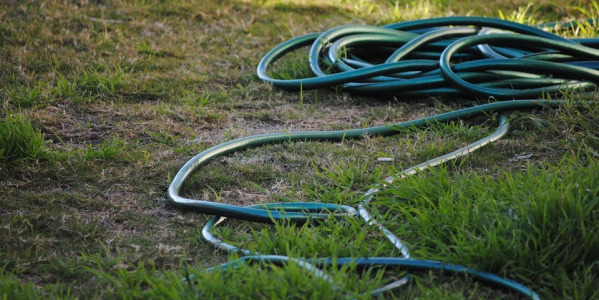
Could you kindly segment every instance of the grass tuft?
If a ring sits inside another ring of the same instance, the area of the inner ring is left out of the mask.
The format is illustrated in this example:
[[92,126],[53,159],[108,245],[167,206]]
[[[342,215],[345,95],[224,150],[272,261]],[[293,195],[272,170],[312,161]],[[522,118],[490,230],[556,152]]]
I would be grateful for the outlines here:
[[24,116],[20,114],[7,114],[4,120],[0,120],[0,164],[4,165],[11,163],[15,163],[26,160],[33,160],[41,158],[46,154],[46,142],[43,134],[40,130],[35,128],[29,120]]
[[117,135],[113,135],[112,138],[106,140],[96,147],[94,147],[90,144],[86,145],[86,150],[84,155],[85,159],[98,159],[105,160],[110,159],[116,156],[124,151],[126,147],[126,141],[121,138]]

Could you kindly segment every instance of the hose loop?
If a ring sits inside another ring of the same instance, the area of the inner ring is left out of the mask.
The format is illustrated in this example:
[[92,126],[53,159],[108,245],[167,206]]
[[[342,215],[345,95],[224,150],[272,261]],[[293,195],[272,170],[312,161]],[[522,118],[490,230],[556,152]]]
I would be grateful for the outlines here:
[[[318,277],[331,282],[336,290],[342,288],[319,268],[351,264],[361,267],[379,266],[409,270],[435,270],[454,275],[465,275],[515,292],[533,299],[540,299],[537,294],[527,287],[508,279],[459,265],[413,258],[406,243],[385,227],[378,216],[370,213],[367,208],[379,191],[394,181],[465,155],[501,138],[508,132],[509,122],[505,112],[566,104],[566,100],[539,100],[544,94],[559,94],[570,89],[591,90],[599,80],[599,39],[583,39],[569,40],[538,28],[492,18],[474,17],[445,17],[411,21],[381,26],[349,25],[336,27],[322,33],[313,33],[294,38],[275,47],[263,57],[257,67],[258,78],[279,88],[291,90],[303,90],[335,87],[351,92],[372,95],[392,95],[405,98],[440,95],[452,98],[476,98],[495,101],[437,115],[390,125],[348,130],[287,132],[258,135],[230,141],[203,151],[189,160],[177,173],[167,191],[167,201],[175,207],[217,216],[210,220],[202,230],[202,237],[218,249],[243,255],[241,259],[205,270],[228,269],[251,263],[285,264],[294,263]],[[185,181],[213,159],[236,152],[265,145],[298,141],[338,141],[362,138],[367,135],[384,136],[400,134],[402,128],[423,127],[438,123],[490,114],[498,115],[498,127],[493,133],[471,144],[388,177],[380,184],[371,188],[362,195],[356,208],[345,205],[318,203],[278,203],[256,204],[245,207],[196,199],[188,199],[179,195]],[[238,247],[220,239],[211,232],[213,228],[227,218],[256,222],[304,223],[332,219],[359,218],[366,224],[379,230],[401,254],[401,257],[384,257],[322,258],[308,259],[258,253]],[[288,53],[307,46],[311,47],[307,60],[313,76],[308,78],[278,79],[269,76],[269,67]],[[404,285],[409,277],[404,277],[372,291],[370,295],[377,295]]]

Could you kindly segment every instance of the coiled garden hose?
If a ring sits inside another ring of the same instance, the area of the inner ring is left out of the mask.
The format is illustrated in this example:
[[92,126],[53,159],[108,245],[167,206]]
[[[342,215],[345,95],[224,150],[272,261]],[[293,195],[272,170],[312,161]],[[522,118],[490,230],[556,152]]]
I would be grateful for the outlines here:
[[[233,268],[249,262],[284,264],[292,261],[325,280],[332,280],[317,267],[333,265],[333,260],[328,258],[310,259],[262,254],[239,248],[220,240],[211,233],[212,228],[227,218],[258,222],[285,222],[300,223],[331,218],[359,217],[366,223],[380,229],[391,243],[402,253],[402,257],[337,258],[336,265],[353,264],[363,267],[376,266],[395,267],[408,270],[438,270],[452,274],[462,274],[537,299],[538,295],[528,288],[511,280],[458,265],[412,258],[404,243],[380,223],[367,210],[368,205],[379,190],[392,181],[467,154],[504,136],[508,132],[509,122],[503,112],[566,104],[566,100],[540,100],[546,95],[559,94],[573,90],[591,91],[599,81],[599,39],[582,39],[570,40],[534,27],[492,18],[472,17],[447,17],[398,23],[380,27],[359,25],[340,26],[321,33],[314,33],[294,38],[277,46],[263,57],[257,68],[258,78],[283,89],[300,90],[335,87],[348,92],[372,95],[393,95],[400,98],[407,98],[440,95],[451,98],[483,99],[491,102],[416,120],[384,126],[345,130],[289,132],[260,135],[233,140],[205,150],[188,161],[175,176],[168,189],[167,198],[170,203],[179,208],[217,216],[209,221],[202,231],[203,237],[216,248],[245,255],[241,259],[205,270]],[[299,141],[337,141],[361,138],[365,136],[388,136],[400,133],[402,128],[419,127],[491,113],[498,114],[499,125],[493,133],[482,139],[448,154],[430,160],[385,179],[384,183],[364,193],[357,208],[351,206],[321,203],[278,203],[256,204],[245,207],[181,197],[179,193],[186,179],[192,174],[215,158],[262,145]],[[277,60],[289,53],[304,46],[310,46],[308,62],[314,77],[293,79],[276,79],[269,76],[268,68]],[[373,295],[401,286],[408,280],[404,278],[373,291]]]

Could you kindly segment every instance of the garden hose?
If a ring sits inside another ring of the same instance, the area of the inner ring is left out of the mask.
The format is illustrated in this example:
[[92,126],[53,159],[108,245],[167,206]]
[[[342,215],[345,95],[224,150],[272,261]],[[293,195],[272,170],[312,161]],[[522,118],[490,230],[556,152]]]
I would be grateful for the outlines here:
[[[322,33],[315,33],[293,38],[275,47],[263,57],[257,68],[257,74],[260,79],[282,89],[303,90],[334,87],[343,91],[374,96],[392,96],[404,99],[438,95],[452,99],[483,99],[486,103],[416,120],[383,126],[347,130],[287,132],[260,135],[237,139],[209,148],[190,159],[178,172],[168,188],[167,196],[168,202],[179,208],[217,216],[210,220],[202,230],[202,236],[216,248],[244,255],[241,259],[205,270],[234,268],[250,262],[285,264],[292,262],[325,280],[332,280],[318,267],[351,264],[361,267],[381,266],[412,270],[436,270],[451,274],[466,275],[535,299],[540,297],[529,288],[506,278],[454,264],[412,258],[405,244],[368,212],[367,207],[378,191],[395,180],[467,154],[502,137],[508,132],[509,122],[505,112],[566,104],[567,100],[541,100],[572,91],[592,91],[599,82],[599,39],[566,39],[544,30],[560,27],[559,23],[535,27],[497,19],[478,17],[445,17],[397,23],[381,27],[360,25],[339,26]],[[366,136],[388,136],[402,133],[401,129],[419,127],[482,115],[498,115],[498,128],[488,136],[451,153],[430,160],[387,178],[380,184],[363,194],[357,207],[323,203],[278,203],[256,204],[245,207],[203,200],[188,199],[179,195],[185,181],[189,176],[214,159],[231,153],[265,145],[298,141],[339,141],[362,138]],[[262,254],[239,248],[217,238],[212,232],[213,227],[229,218],[258,222],[275,222],[302,223],[332,218],[360,217],[365,223],[380,229],[385,236],[401,253],[403,257],[326,258],[310,259]],[[269,69],[279,59],[300,48],[310,46],[308,61],[312,77],[289,79],[276,79],[270,76]],[[403,278],[372,291],[371,295],[379,294],[405,284],[408,277]],[[576,27],[569,23],[563,23],[564,27]]]

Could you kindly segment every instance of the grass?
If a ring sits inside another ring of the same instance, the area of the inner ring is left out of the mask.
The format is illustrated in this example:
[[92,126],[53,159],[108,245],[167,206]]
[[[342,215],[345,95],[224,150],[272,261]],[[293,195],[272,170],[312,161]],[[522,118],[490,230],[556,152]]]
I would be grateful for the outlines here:
[[43,135],[39,129],[35,128],[27,118],[22,115],[12,115],[8,114],[0,124],[0,164],[5,165],[10,163],[14,163],[25,160],[34,160],[43,157],[46,146],[46,142]]
[[[474,174],[451,174],[443,167],[428,174],[404,180],[388,190],[389,197],[382,196],[376,203],[387,210],[388,216],[398,216],[394,232],[403,232],[407,240],[414,240],[412,247],[418,257],[427,257],[477,265],[481,268],[515,278],[519,277],[528,284],[535,285],[539,282],[551,282],[550,286],[564,288],[562,297],[573,295],[575,291],[590,299],[598,296],[588,282],[569,282],[567,288],[562,278],[572,278],[575,274],[592,273],[596,268],[597,254],[592,250],[599,242],[596,232],[599,191],[594,185],[597,180],[597,160],[591,159],[585,164],[580,164],[581,157],[575,157],[555,164],[538,167],[528,166],[523,173],[504,173],[497,177],[481,176]],[[546,294],[559,293],[545,286]],[[537,289],[543,291],[543,286]]]
[[[328,1],[112,1],[9,1],[0,10],[0,241],[0,298],[175,298],[369,298],[363,294],[403,276],[405,270],[357,269],[353,266],[325,268],[333,282],[323,280],[293,263],[281,266],[253,264],[235,270],[203,273],[204,269],[238,258],[236,254],[222,253],[199,239],[200,229],[210,216],[177,210],[166,204],[164,194],[175,173],[191,156],[221,142],[254,134],[285,131],[343,129],[388,124],[456,109],[461,105],[439,99],[404,102],[391,97],[373,98],[329,90],[290,92],[279,90],[258,80],[254,74],[259,59],[274,46],[290,38],[344,24],[380,24],[428,17],[469,14],[500,17],[530,24],[586,18],[598,15],[597,3],[585,1],[550,1],[530,6],[527,1]],[[511,113],[512,129],[507,137],[458,161],[395,182],[371,203],[380,220],[408,244],[414,257],[454,263],[506,276],[530,286],[545,299],[597,299],[598,238],[599,108],[596,95],[566,94],[569,104],[559,108]],[[317,201],[354,205],[362,193],[385,177],[488,135],[495,123],[491,118],[483,117],[435,125],[422,130],[406,130],[397,136],[336,143],[304,142],[266,146],[220,158],[190,178],[183,190],[185,196],[239,205],[283,201]],[[226,241],[260,252],[298,257],[399,256],[379,232],[352,218],[302,226],[266,225],[230,220],[214,230]],[[514,298],[512,294],[466,278],[445,276],[435,272],[417,272],[410,283],[387,297],[407,299]],[[299,51],[274,67],[273,76],[285,77],[310,75],[302,60],[306,53]],[[573,30],[551,29],[569,37],[596,37],[598,25],[591,22]],[[379,157],[393,158],[392,162],[378,161]],[[197,279],[181,282],[192,273]]]

